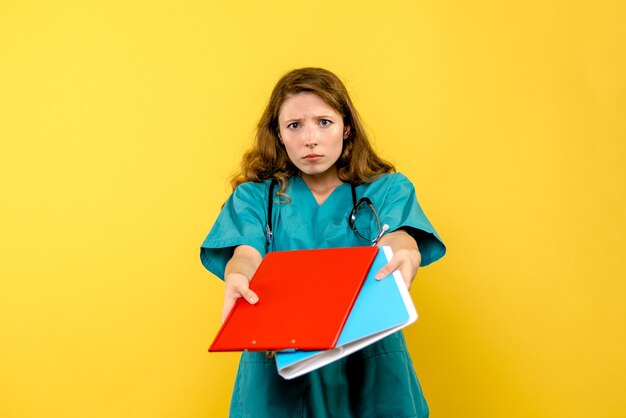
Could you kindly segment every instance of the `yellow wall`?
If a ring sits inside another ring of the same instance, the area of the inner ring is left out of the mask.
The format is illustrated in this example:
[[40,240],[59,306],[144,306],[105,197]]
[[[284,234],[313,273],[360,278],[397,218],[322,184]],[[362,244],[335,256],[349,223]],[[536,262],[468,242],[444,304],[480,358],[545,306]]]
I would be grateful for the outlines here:
[[274,83],[286,70],[305,65],[324,66],[342,75],[372,133],[378,150],[414,181],[422,203],[450,249],[443,261],[421,271],[412,293],[422,317],[407,332],[410,348],[434,417],[626,417],[625,259],[626,181],[626,9],[622,0],[541,1],[347,2],[239,2],[133,1],[5,1],[0,1],[0,168],[1,172],[0,355],[0,416],[4,418],[165,417],[224,417],[237,364],[235,354],[208,354],[206,350],[219,325],[222,283],[201,268],[197,250],[229,192],[226,179],[235,168]]

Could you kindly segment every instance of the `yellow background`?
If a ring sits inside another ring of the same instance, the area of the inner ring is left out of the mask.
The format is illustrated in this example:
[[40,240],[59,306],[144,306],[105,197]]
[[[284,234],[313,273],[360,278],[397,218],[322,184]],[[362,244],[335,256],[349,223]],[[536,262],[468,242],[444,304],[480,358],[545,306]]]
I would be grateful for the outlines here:
[[205,352],[219,325],[222,284],[201,267],[198,256],[200,244],[229,193],[227,178],[235,169],[274,84],[284,72],[299,66],[323,66],[343,77],[381,153],[414,181],[421,203],[449,247],[445,259],[420,272],[412,293],[421,317],[407,332],[411,352],[434,417],[626,417],[626,308],[626,225],[626,8],[621,0],[544,1],[336,2],[330,1],[219,2],[163,1],[0,1],[0,168],[1,172],[0,355],[0,416],[4,418],[165,417],[225,417],[238,356]]

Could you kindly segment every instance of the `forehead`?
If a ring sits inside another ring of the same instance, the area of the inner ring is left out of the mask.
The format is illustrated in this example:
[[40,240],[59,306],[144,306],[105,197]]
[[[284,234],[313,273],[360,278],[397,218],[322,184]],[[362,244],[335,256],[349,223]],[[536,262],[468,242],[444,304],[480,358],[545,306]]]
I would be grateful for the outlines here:
[[304,92],[302,93],[294,94],[288,96],[279,109],[279,119],[285,120],[283,119],[300,118],[310,116],[318,116],[322,115],[327,116],[339,116],[338,112],[334,109],[315,93]]

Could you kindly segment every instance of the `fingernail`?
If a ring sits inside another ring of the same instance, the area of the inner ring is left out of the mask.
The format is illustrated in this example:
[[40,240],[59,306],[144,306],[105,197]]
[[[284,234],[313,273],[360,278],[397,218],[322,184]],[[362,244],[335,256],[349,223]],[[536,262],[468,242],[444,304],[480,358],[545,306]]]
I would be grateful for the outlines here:
[[381,280],[384,277],[382,273],[378,273],[375,275],[375,279],[377,280]]

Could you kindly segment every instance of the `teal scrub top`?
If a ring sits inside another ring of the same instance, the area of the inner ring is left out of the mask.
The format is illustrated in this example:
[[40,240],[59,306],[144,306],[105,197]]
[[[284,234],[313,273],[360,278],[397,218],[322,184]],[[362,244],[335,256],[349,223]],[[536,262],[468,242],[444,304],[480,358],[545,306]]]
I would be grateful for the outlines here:
[[[308,374],[292,380],[285,380],[278,375],[274,359],[265,357],[265,353],[243,351],[230,405],[230,417],[427,417],[429,412],[401,332],[398,332],[353,354]],[[353,206],[350,184],[345,183],[336,188],[322,204],[318,204],[309,188],[300,177],[292,177],[285,192],[289,197],[274,195],[272,215],[273,237],[269,245],[266,240],[269,182],[257,183],[250,182],[239,185],[225,204],[216,221],[201,247],[201,262],[211,272],[223,280],[225,267],[237,245],[251,245],[263,256],[268,252],[299,249],[330,248],[370,245],[351,230],[348,224],[348,217]],[[387,224],[390,232],[400,229],[407,231],[416,241],[422,257],[421,265],[426,266],[445,255],[445,246],[420,207],[412,183],[401,173],[381,175],[375,182],[356,186],[357,199],[368,196],[379,216],[381,225]],[[379,229],[370,210],[363,210],[357,216],[357,228],[361,234],[374,237]]]

